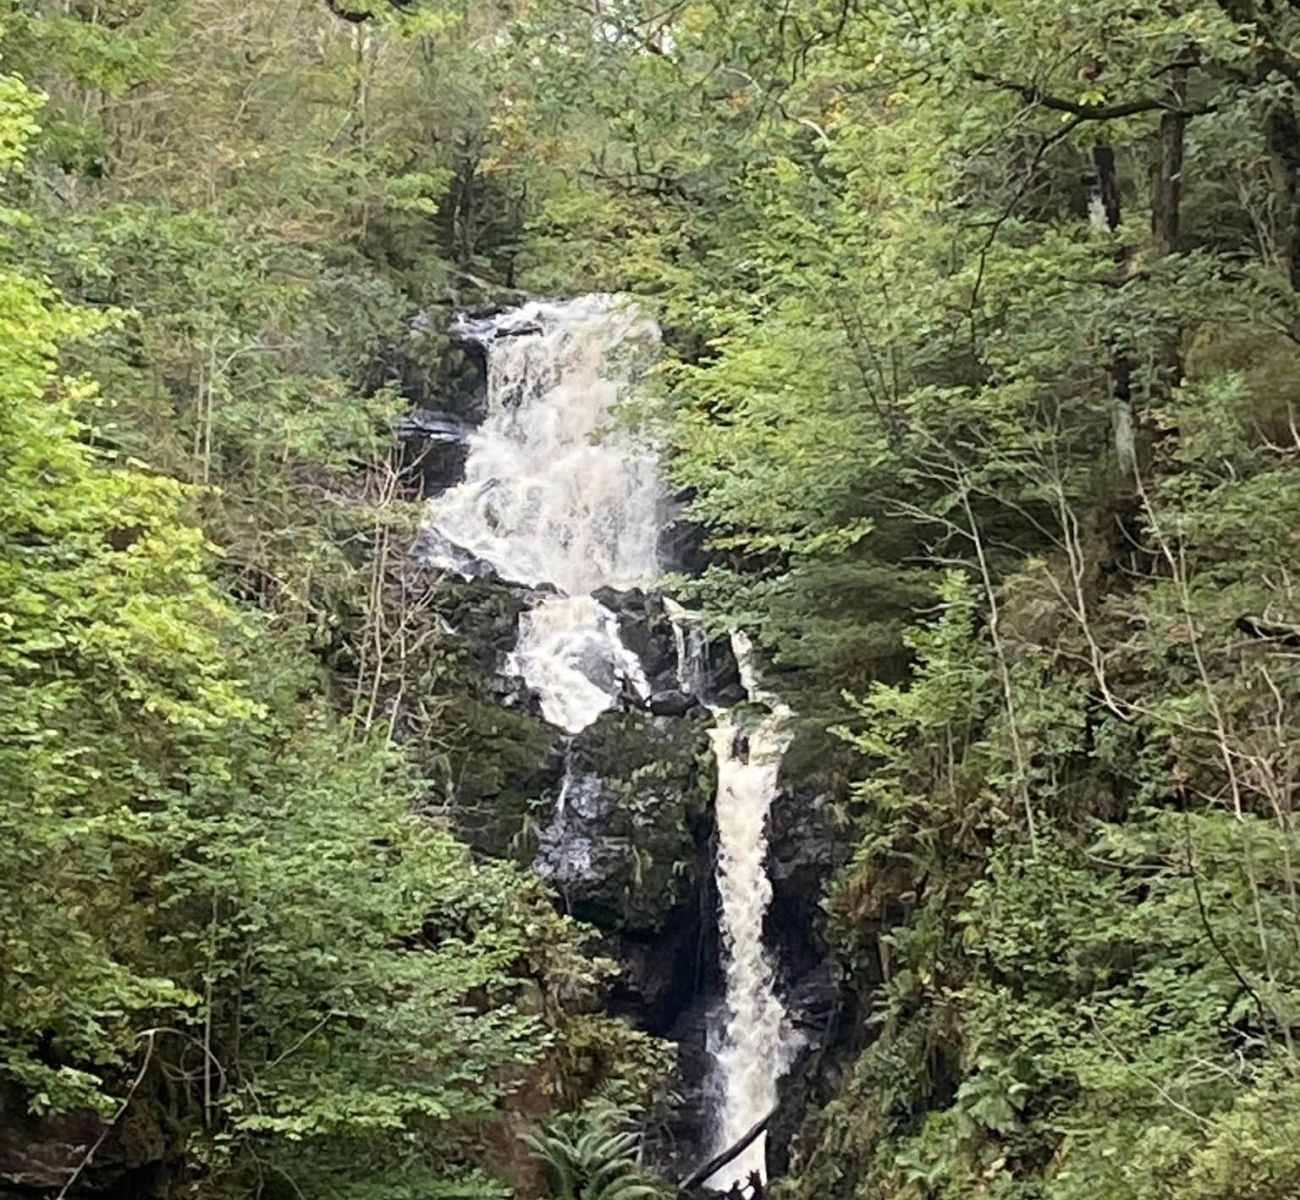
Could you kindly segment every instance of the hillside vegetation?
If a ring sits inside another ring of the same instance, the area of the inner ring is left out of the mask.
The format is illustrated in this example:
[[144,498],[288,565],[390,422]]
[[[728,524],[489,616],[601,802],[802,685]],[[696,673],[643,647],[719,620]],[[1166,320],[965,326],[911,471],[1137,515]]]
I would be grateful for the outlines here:
[[[0,1146],[68,1139],[89,1110],[140,1196],[467,1197],[540,1194],[545,1182],[523,1139],[534,1122],[652,1107],[666,1067],[661,1045],[599,1011],[606,968],[524,865],[469,853],[442,815],[451,784],[492,768],[525,779],[526,738],[492,728],[422,595],[396,594],[391,567],[419,523],[390,429],[410,397],[392,350],[465,309],[598,289],[633,294],[663,326],[664,354],[638,409],[666,438],[668,472],[709,541],[708,569],[674,586],[717,627],[751,631],[771,686],[800,714],[786,781],[825,797],[852,852],[824,885],[828,940],[844,994],[778,1194],[788,1200],[1288,1200],[1300,1198],[1300,371],[1300,4],[1257,0],[9,0],[0,49],[0,858],[0,1124]],[[30,1186],[54,1195],[68,1176],[34,1166]],[[421,697],[417,735],[397,726],[409,697]],[[428,361],[427,387],[451,387],[445,361]]]

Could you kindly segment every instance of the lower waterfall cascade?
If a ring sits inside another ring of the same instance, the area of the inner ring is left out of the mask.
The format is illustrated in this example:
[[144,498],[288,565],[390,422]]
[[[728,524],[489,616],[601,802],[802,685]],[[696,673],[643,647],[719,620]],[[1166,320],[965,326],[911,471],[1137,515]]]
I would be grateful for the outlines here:
[[[724,1152],[776,1108],[778,1082],[793,1061],[800,1044],[775,989],[775,971],[763,938],[764,919],[772,899],[772,885],[766,870],[768,816],[777,793],[781,760],[788,743],[788,708],[760,690],[754,670],[752,644],[744,634],[736,631],[731,638],[747,695],[771,710],[757,720],[740,718],[730,711],[716,711],[712,737],[718,768],[716,815],[718,842],[716,875],[721,904],[721,926],[726,984],[726,1017],[716,1061],[721,1106],[714,1150]],[[766,1135],[761,1135],[711,1179],[711,1185],[726,1189],[736,1182],[743,1184],[753,1172],[765,1179]]]
[[[522,678],[538,699],[543,718],[573,738],[611,709],[647,707],[652,689],[638,656],[623,642],[618,616],[597,595],[653,586],[662,574],[658,543],[671,511],[654,450],[617,423],[615,411],[657,344],[658,328],[634,309],[608,296],[592,295],[565,302],[531,303],[490,318],[460,322],[458,335],[481,346],[487,360],[487,413],[468,443],[463,480],[431,500],[424,550],[432,566],[467,577],[488,575],[533,589],[502,671]],[[768,817],[786,744],[789,710],[758,686],[749,638],[735,632],[730,642],[749,703],[740,712],[709,702],[705,638],[688,613],[665,599],[676,641],[678,690],[710,709],[714,723],[710,735],[717,765],[715,866],[725,989],[719,1025],[711,1039],[715,1108],[708,1140],[715,1152],[729,1147],[775,1107],[779,1081],[800,1045],[776,991],[774,966],[763,940],[763,921],[773,893],[766,867]],[[599,818],[600,780],[576,771],[567,752],[564,777],[550,825],[540,833],[535,869],[555,882],[590,863],[591,846],[570,828],[572,818]],[[709,1182],[723,1190],[755,1173],[766,1176],[762,1136]]]

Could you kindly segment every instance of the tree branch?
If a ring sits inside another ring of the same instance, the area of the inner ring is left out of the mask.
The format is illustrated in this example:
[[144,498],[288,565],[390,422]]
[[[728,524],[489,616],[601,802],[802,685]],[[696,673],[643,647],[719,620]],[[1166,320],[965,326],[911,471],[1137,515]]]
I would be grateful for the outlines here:
[[1216,111],[1217,106],[1211,105],[1196,107],[1172,107],[1167,99],[1151,97],[1112,105],[1086,104],[1072,101],[1046,93],[1036,85],[1008,80],[981,72],[973,72],[972,77],[976,82],[987,83],[999,89],[1013,92],[1019,95],[1029,104],[1072,115],[1082,121],[1105,121],[1150,112],[1174,113],[1186,117],[1209,114]]
[[699,1185],[736,1158],[754,1142],[763,1132],[776,1113],[775,1109],[757,1123],[738,1141],[722,1153],[718,1154],[681,1181],[679,1185],[679,1190],[686,1191]]

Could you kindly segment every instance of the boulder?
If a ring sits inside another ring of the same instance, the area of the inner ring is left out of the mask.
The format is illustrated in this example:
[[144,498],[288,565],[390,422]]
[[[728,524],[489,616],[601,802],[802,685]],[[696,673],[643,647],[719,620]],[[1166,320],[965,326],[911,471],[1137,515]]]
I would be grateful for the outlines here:
[[431,809],[448,814],[459,836],[479,853],[495,858],[510,858],[522,863],[529,861],[536,849],[538,833],[560,790],[564,774],[563,744],[558,731],[531,712],[505,708],[491,700],[461,693],[437,721],[437,740],[427,747],[422,743],[413,753],[435,785],[428,802]]
[[103,1131],[103,1121],[92,1110],[79,1110],[55,1116],[39,1118],[28,1115],[20,1098],[15,1092],[0,1099],[0,1188],[19,1188],[36,1192],[57,1190],[67,1183]]
[[702,869],[700,845],[707,840],[707,813],[713,790],[712,761],[704,728],[698,723],[636,713],[607,712],[570,742],[564,780],[550,819],[541,833],[535,868],[554,885],[571,912],[605,930],[628,934],[655,935],[695,917],[695,887]]
[[693,697],[702,704],[727,707],[746,698],[735,659],[727,638],[701,639],[694,644],[695,662],[681,662],[681,649],[692,652],[688,634],[678,633],[661,593],[639,589],[617,590],[605,587],[593,594],[599,603],[617,615],[621,641],[640,661],[650,688],[649,708],[658,715],[685,716],[693,706],[678,699],[683,695]]
[[646,704],[649,711],[655,716],[681,717],[698,713],[702,716],[707,716],[707,712],[695,696],[676,688],[671,688],[663,691],[652,693]]
[[453,541],[435,527],[428,526],[421,531],[413,549],[413,553],[419,565],[433,571],[445,573],[465,580],[478,579],[496,579],[496,570],[491,564]]
[[741,703],[748,697],[740,676],[739,667],[729,641],[725,639],[713,639],[705,643],[702,667],[702,698],[709,704],[717,707],[728,708]]
[[680,687],[676,636],[662,597],[657,593],[634,589],[620,591],[610,588],[603,588],[594,593],[594,598],[617,616],[620,640],[640,661],[652,693]]
[[26,1200],[63,1194],[65,1187],[69,1197],[146,1197],[170,1194],[167,1184],[184,1158],[184,1143],[180,1129],[158,1101],[158,1093],[147,1081],[111,1128],[106,1126],[100,1114],[85,1108],[49,1116],[29,1113],[21,1088],[0,1081],[0,1200]]

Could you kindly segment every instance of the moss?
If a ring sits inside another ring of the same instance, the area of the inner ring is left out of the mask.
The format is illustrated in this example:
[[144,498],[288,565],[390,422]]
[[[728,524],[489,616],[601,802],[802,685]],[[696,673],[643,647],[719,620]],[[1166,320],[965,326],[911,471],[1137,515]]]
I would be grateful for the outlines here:
[[536,716],[473,698],[462,698],[448,711],[445,731],[454,747],[446,755],[445,799],[460,835],[476,850],[498,857],[510,857],[522,862],[531,858],[535,845],[534,828],[552,808],[562,779],[563,767],[560,732]]
[[636,930],[661,930],[694,895],[700,867],[700,847],[708,838],[708,820],[716,778],[705,725],[697,722],[632,713],[608,713],[573,742],[572,763],[574,771],[599,778],[602,785],[602,810],[598,820],[603,862],[593,878],[585,883],[575,911],[603,926]]

